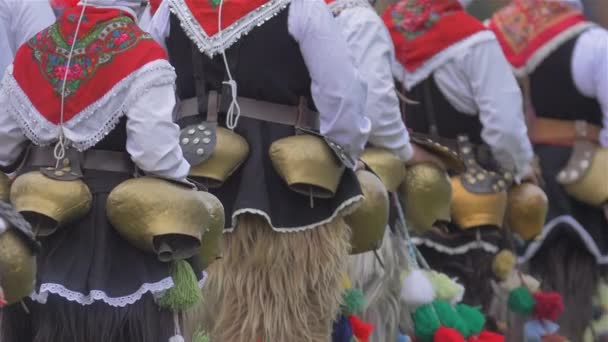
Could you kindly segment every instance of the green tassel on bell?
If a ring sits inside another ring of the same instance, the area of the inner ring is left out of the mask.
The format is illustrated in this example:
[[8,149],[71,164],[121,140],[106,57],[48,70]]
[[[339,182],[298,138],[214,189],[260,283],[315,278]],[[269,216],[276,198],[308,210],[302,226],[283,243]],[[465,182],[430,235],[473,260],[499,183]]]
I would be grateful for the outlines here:
[[521,286],[511,291],[509,295],[508,302],[508,306],[510,310],[514,312],[522,315],[527,316],[532,315],[535,303],[534,299],[528,288],[524,286]]
[[202,301],[202,295],[198,285],[198,280],[190,264],[184,260],[174,261],[172,268],[172,277],[174,282],[174,286],[171,289],[167,290],[163,296],[159,298],[157,302],[159,306],[174,311],[184,311],[193,307]]
[[474,336],[480,334],[485,327],[486,319],[484,315],[479,308],[473,307],[463,304],[459,304],[455,308],[461,318],[467,326],[467,332],[463,332],[463,334],[466,338],[470,336]]
[[343,295],[343,300],[344,304],[343,305],[342,310],[345,316],[354,315],[361,312],[365,309],[365,299],[362,291],[358,289],[347,289]]
[[210,338],[209,335],[201,330],[197,330],[193,336],[192,338],[192,342],[210,342]]

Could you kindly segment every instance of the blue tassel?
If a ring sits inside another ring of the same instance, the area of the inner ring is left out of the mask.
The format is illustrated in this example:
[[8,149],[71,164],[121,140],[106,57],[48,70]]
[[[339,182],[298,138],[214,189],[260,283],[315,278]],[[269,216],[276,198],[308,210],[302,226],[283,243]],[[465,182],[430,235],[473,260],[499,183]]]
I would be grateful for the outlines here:
[[349,321],[346,316],[340,315],[339,319],[334,323],[332,337],[332,342],[351,342],[354,336]]
[[411,342],[411,339],[407,336],[400,333],[399,333],[397,337],[397,342]]

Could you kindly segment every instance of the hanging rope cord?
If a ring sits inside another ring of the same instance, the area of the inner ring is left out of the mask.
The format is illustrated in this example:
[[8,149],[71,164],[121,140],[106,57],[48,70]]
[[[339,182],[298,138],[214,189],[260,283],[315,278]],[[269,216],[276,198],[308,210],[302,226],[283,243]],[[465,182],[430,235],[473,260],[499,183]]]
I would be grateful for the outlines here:
[[238,123],[241,113],[241,109],[238,103],[237,98],[238,89],[236,81],[234,80],[230,70],[225,50],[224,43],[222,40],[222,15],[224,0],[220,0],[218,12],[218,31],[219,39],[222,43],[221,53],[225,69],[229,80],[221,83],[229,86],[231,90],[231,100],[230,105],[227,112],[226,125],[229,129],[233,130],[237,127]]
[[65,105],[65,97],[66,85],[71,65],[73,55],[77,42],[81,24],[84,18],[84,13],[88,3],[88,0],[81,0],[82,8],[75,32],[73,41],[69,52],[62,83],[61,94],[60,119],[58,141],[53,151],[56,162],[56,167],[58,167],[61,161],[65,158],[67,147],[67,139],[65,135],[64,127]]

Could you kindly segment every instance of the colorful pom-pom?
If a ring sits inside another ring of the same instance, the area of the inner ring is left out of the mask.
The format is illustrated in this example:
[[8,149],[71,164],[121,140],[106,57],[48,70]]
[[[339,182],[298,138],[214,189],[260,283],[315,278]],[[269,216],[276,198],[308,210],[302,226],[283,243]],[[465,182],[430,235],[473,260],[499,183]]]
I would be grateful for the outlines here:
[[432,342],[436,330],[440,327],[440,323],[432,305],[430,304],[426,304],[417,308],[412,315],[412,319],[414,324],[414,331],[416,338],[422,342]]
[[461,333],[458,330],[443,326],[436,330],[434,337],[433,342],[465,342],[465,340]]
[[563,302],[562,297],[559,293],[553,292],[545,292],[539,291],[535,293],[534,292],[533,297],[536,303],[534,307],[534,314],[535,318],[545,320],[556,321],[564,310],[564,306]]
[[438,300],[433,302],[433,305],[436,313],[442,326],[449,328],[455,329],[463,336],[468,336],[469,328],[465,321],[463,321],[458,313],[455,309],[449,302],[445,301]]
[[433,288],[433,285],[424,272],[420,270],[413,270],[404,279],[401,291],[401,297],[405,304],[414,308],[422,305],[429,304],[435,299],[435,292]]
[[464,304],[460,304],[456,306],[456,310],[460,316],[462,320],[467,324],[468,330],[464,335],[468,337],[472,335],[477,335],[481,333],[485,325],[486,321],[485,317],[479,308],[472,307]]
[[446,300],[454,304],[460,302],[464,296],[465,288],[452,279],[447,276],[446,274],[434,271],[427,271],[426,273],[428,278],[433,285],[436,295],[436,299],[442,300]]
[[495,257],[492,266],[493,271],[497,278],[502,281],[507,279],[512,272],[514,268],[516,263],[516,259],[514,255],[511,251],[507,250],[501,250]]
[[473,336],[469,337],[468,342],[504,342],[505,340],[504,336],[503,335],[487,331],[482,331],[481,333],[475,336]]
[[509,295],[508,302],[508,306],[510,310],[514,312],[522,315],[527,316],[532,314],[534,310],[535,302],[533,297],[528,288],[524,286],[522,286],[511,291]]
[[375,326],[362,321],[354,315],[350,315],[348,318],[354,335],[358,341],[363,342],[368,342],[371,335],[375,327]]
[[346,289],[343,295],[343,305],[342,309],[343,313],[347,316],[356,314],[360,312],[364,311],[365,305],[365,298],[362,291],[359,289]]

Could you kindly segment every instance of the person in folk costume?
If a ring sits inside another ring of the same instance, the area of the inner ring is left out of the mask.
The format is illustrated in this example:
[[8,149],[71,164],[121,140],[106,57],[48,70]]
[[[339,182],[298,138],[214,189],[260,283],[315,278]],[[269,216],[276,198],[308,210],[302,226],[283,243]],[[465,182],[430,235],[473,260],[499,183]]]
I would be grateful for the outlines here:
[[587,19],[582,12],[583,6],[580,0],[539,1],[535,0],[515,0],[492,16],[487,25],[496,34],[505,54],[521,84],[526,98],[530,136],[539,159],[549,203],[548,218],[540,239],[525,244],[521,250],[520,262],[528,264],[531,273],[542,280],[543,287],[563,293],[566,310],[560,319],[561,331],[572,340],[580,340],[592,316],[592,296],[608,260],[606,241],[608,189],[604,174],[608,166],[605,148],[608,142],[608,32]]
[[[367,0],[325,0],[341,28],[350,49],[350,55],[362,78],[367,84],[367,100],[364,112],[370,120],[372,125],[368,143],[370,153],[375,148],[381,148],[390,152],[399,159],[401,165],[428,162],[442,163],[435,156],[410,143],[409,135],[401,118],[399,102],[396,91],[391,68],[394,50],[390,36],[381,19]],[[401,233],[392,228],[386,230],[377,256],[375,252],[367,252],[352,256],[349,263],[349,275],[354,289],[362,289],[366,302],[365,311],[361,317],[373,325],[374,329],[370,339],[374,341],[392,341],[397,339],[400,316],[399,299],[401,288],[401,271],[406,268],[407,258]],[[388,191],[396,192],[395,182],[385,181]],[[375,164],[366,158],[367,152],[362,159],[373,172]]]
[[[506,191],[510,183],[533,177],[532,160],[533,154],[522,113],[522,98],[515,79],[495,37],[483,24],[465,12],[463,7],[471,1],[443,0],[402,0],[386,9],[383,16],[396,48],[395,77],[401,84],[409,100],[404,102],[404,119],[408,128],[414,132],[413,137],[442,142],[456,150],[465,163],[465,168],[452,175],[451,223],[439,225],[412,238],[431,268],[457,278],[466,288],[464,304],[479,305],[488,310],[493,294],[491,285],[493,256],[506,245],[501,228],[506,208]],[[443,219],[450,220],[450,214],[446,213]]]
[[[178,247],[184,236],[177,228],[190,224],[196,230],[191,237],[199,240],[203,223],[197,193],[186,179],[190,168],[179,144],[179,128],[173,121],[175,72],[167,60],[165,51],[136,25],[137,12],[142,9],[140,1],[116,0],[90,0],[65,10],[53,25],[35,35],[19,48],[13,65],[8,68],[0,87],[0,164],[5,172],[15,172],[17,176],[12,185],[10,197],[12,204],[32,222],[41,245],[35,291],[25,303],[8,306],[3,314],[1,339],[5,342],[110,341],[180,341],[174,336],[179,329],[172,311],[157,305],[174,286],[171,264],[163,261],[180,258],[176,252],[192,255],[198,251],[198,244],[188,239],[189,247]],[[175,210],[165,205],[172,199],[180,206],[177,220]],[[133,178],[135,173],[149,176]],[[202,278],[202,273],[191,278]]]
[[54,19],[53,13],[47,1],[23,1],[1,0],[0,3],[0,73],[3,74],[6,69],[11,63],[18,48],[36,33],[53,23]]
[[[365,85],[358,77],[348,55],[347,46],[325,4],[319,0],[258,0],[200,1],[171,0],[162,2],[151,21],[149,30],[160,42],[165,43],[178,74],[177,93],[181,102],[177,111],[182,127],[184,148],[191,148],[197,138],[190,137],[191,127],[218,125],[216,132],[218,143],[215,150],[205,149],[194,165],[192,175],[219,197],[227,211],[222,257],[210,272],[204,295],[212,302],[206,308],[214,311],[214,322],[205,327],[216,341],[326,341],[330,339],[333,320],[337,317],[342,291],[342,280],[348,261],[350,229],[343,219],[362,199],[360,187],[354,172],[356,160],[363,150],[370,130],[370,122],[364,115]],[[230,165],[220,173],[218,168],[220,159]],[[222,139],[233,142],[222,146]],[[331,179],[332,186],[321,185]]]

